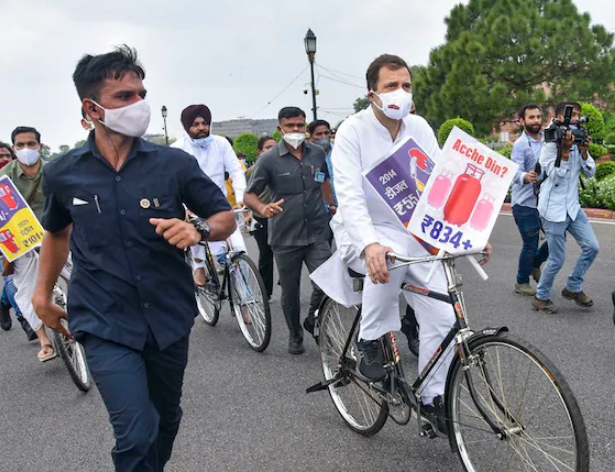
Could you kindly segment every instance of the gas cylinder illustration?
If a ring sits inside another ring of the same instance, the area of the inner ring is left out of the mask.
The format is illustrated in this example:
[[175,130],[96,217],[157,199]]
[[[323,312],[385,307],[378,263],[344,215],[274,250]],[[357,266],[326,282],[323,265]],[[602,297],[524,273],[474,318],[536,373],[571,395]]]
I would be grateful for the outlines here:
[[422,152],[418,148],[413,148],[408,152],[410,160],[410,173],[416,184],[419,194],[423,192],[426,183],[433,169],[433,162]]
[[457,177],[444,209],[444,220],[453,225],[461,226],[466,223],[469,219],[475,206],[482,189],[481,180],[485,172],[472,164],[468,164],[465,173]]
[[15,241],[14,237],[10,230],[0,231],[0,242],[5,248],[5,249],[14,254],[19,252],[19,247]]
[[452,184],[451,178],[453,173],[446,169],[443,169],[442,173],[438,175],[428,195],[427,200],[429,205],[435,208],[440,208],[445,202],[451,188]]
[[2,184],[0,187],[0,199],[10,210],[14,210],[18,205],[16,200],[13,195],[13,191],[10,185],[6,184]]
[[485,193],[482,198],[478,201],[470,222],[471,227],[479,231],[482,231],[486,229],[493,213],[494,209],[494,205],[495,197],[489,194]]

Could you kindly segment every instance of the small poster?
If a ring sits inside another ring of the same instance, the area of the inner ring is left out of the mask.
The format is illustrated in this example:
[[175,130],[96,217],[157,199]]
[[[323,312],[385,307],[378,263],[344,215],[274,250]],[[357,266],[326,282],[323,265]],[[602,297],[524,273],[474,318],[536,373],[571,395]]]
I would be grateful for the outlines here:
[[2,176],[0,180],[0,250],[5,258],[10,262],[14,261],[42,244],[44,229],[32,210],[8,176]]
[[[371,167],[363,172],[364,176],[379,195],[386,203],[395,217],[403,226],[407,228],[435,165],[433,161],[413,138],[407,137],[399,143],[385,156],[379,160]],[[427,249],[431,249],[427,244]]]
[[500,155],[455,126],[445,144],[425,188],[423,196],[418,203],[408,227],[409,231],[432,246],[453,254],[482,250],[486,246],[504,200],[518,167],[516,163]]

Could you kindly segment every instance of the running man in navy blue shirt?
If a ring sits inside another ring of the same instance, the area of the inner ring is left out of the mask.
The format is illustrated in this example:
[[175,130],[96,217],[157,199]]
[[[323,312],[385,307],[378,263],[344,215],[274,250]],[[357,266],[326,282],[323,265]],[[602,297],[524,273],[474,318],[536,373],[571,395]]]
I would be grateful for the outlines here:
[[[51,328],[65,332],[60,320],[67,315],[50,301],[53,287],[71,247],[74,267],[69,289],[68,306],[70,332],[84,345],[90,370],[109,413],[116,440],[112,455],[117,471],[162,471],[170,456],[182,415],[180,401],[188,351],[188,336],[197,312],[191,270],[185,262],[183,249],[196,244],[204,237],[223,241],[236,227],[234,216],[222,192],[200,169],[195,158],[180,150],[154,145],[141,139],[149,126],[150,111],[142,81],[145,75],[134,50],[122,46],[109,54],[82,57],[73,77],[86,116],[96,124],[85,146],[75,150],[46,166],[43,177],[43,186],[46,198],[43,221],[46,232],[41,252],[40,273],[33,303],[42,321]],[[185,205],[209,224],[199,232],[185,220]]]

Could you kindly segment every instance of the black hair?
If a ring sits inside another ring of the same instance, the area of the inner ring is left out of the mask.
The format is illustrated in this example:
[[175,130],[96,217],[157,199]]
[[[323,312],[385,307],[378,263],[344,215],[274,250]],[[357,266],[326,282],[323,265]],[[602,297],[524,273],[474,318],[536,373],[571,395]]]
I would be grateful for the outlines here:
[[272,137],[267,135],[268,136],[262,136],[258,141],[257,147],[259,151],[262,151],[264,146],[267,141],[274,140],[275,142],[275,138]]
[[10,155],[10,159],[15,161],[16,157],[12,148],[11,145],[8,144],[3,142],[0,142],[0,149],[7,149]]
[[138,75],[141,79],[145,79],[145,72],[142,65],[139,61],[136,49],[130,47],[126,45],[117,46],[112,52],[95,56],[89,55],[84,55],[78,63],[73,75],[73,80],[79,96],[82,101],[85,98],[92,98],[96,99],[105,80],[109,79],[118,80],[122,79],[127,73],[133,72]]
[[34,133],[37,141],[40,145],[41,141],[41,135],[36,129],[32,127],[21,126],[16,128],[15,129],[11,134],[11,140],[14,146],[15,142],[16,136],[23,133]]
[[322,126],[326,126],[331,132],[331,127],[329,123],[326,120],[318,119],[308,125],[308,131],[310,135],[312,135],[317,127]]
[[237,157],[240,158],[244,158],[244,159],[246,158],[246,154],[242,152],[238,153],[237,152]]
[[378,83],[380,71],[383,67],[393,70],[397,70],[403,68],[407,69],[412,78],[412,73],[407,63],[399,56],[387,54],[383,54],[375,59],[369,66],[366,73],[367,91],[376,90]]
[[577,102],[567,101],[566,101],[559,103],[555,108],[555,116],[562,116],[565,114],[565,110],[567,106],[572,106],[574,110],[576,110],[580,113],[581,109],[581,105]]
[[301,109],[297,107],[284,107],[279,111],[278,116],[278,120],[280,123],[282,119],[288,119],[297,117],[301,116],[306,119],[306,113]]
[[521,119],[525,119],[525,115],[528,110],[537,109],[541,112],[541,108],[539,105],[532,103],[528,104],[526,104],[519,109],[518,114],[518,118]]

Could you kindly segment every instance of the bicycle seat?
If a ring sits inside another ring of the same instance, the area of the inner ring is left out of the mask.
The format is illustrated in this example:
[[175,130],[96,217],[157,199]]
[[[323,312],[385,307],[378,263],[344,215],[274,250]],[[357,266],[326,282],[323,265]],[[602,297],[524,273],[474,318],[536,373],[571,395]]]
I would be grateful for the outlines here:
[[363,274],[361,274],[352,270],[353,269],[348,268],[348,272],[351,278],[363,278],[366,276]]

